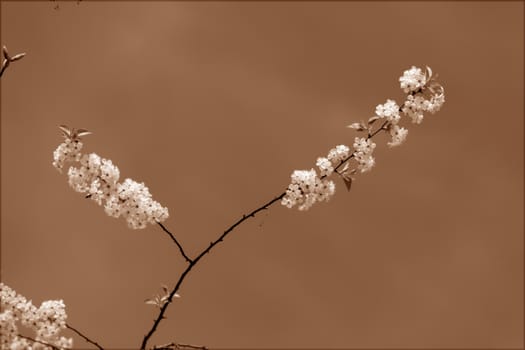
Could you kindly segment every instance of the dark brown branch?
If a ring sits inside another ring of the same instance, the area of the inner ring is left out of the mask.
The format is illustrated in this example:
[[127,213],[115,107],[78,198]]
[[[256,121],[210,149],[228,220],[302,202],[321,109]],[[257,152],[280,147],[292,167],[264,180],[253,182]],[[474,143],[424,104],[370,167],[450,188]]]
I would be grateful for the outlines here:
[[279,195],[260,207],[247,214],[243,215],[240,219],[227,229],[219,238],[214,241],[195,258],[190,263],[181,275],[175,286],[171,292],[167,301],[161,308],[157,317],[154,321],[153,325],[149,332],[144,337],[140,349],[145,350],[149,340],[156,330],[159,324],[164,317],[164,315],[174,296],[181,286],[185,278],[196,264],[219,243],[234,229],[250,217],[254,217],[259,212],[266,209],[273,204],[283,198],[287,194],[284,192]]
[[182,350],[187,349],[202,350],[206,350],[208,349],[204,346],[197,346],[189,344],[176,343],[172,342],[167,344],[158,346],[154,346],[152,350]]
[[100,345],[94,341],[93,341],[79,331],[68,324],[66,324],[66,328],[67,328],[78,334],[81,337],[89,343],[93,344],[95,346],[100,350],[104,350],[104,348]]
[[178,247],[180,251],[180,252],[187,262],[191,264],[192,262],[192,261],[185,253],[182,246],[180,244],[176,239],[172,233],[160,222],[157,222],[160,227],[168,234]]

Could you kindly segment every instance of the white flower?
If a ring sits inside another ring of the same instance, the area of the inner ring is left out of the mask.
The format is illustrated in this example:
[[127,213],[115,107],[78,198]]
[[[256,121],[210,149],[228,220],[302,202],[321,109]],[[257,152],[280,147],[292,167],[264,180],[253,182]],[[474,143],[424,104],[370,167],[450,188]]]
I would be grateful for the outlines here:
[[386,144],[390,147],[393,147],[401,145],[406,139],[408,132],[408,130],[397,125],[393,125],[390,129],[390,134],[392,138],[392,140]]
[[[104,206],[104,210],[108,215],[116,218],[123,216],[127,222],[129,227],[136,229],[140,229],[145,228],[147,223],[152,223],[161,222],[169,218],[168,209],[163,207],[157,202],[153,200],[148,189],[144,184],[140,184],[130,179],[126,179],[123,183],[119,183],[120,171],[110,160],[102,158],[94,153],[82,155],[79,153],[75,155],[75,160],[80,163],[80,167],[75,167],[71,166],[68,171],[68,181],[70,186],[77,192],[86,193],[88,197],[99,205]],[[66,139],[66,145],[71,143]],[[63,161],[59,164],[63,165]]]
[[431,99],[427,101],[424,102],[424,106],[425,110],[433,114],[440,110],[445,101],[445,97],[444,92],[441,93],[432,95]]
[[61,172],[65,162],[69,162],[78,161],[80,155],[80,151],[83,145],[81,141],[77,140],[73,141],[69,139],[65,139],[65,141],[59,145],[53,154],[53,166],[60,172]]
[[328,159],[323,157],[319,157],[317,160],[316,164],[320,170],[321,177],[322,176],[330,176],[332,173],[334,169],[332,165],[332,162]]
[[407,93],[416,91],[426,85],[426,77],[421,69],[413,66],[408,70],[404,71],[403,76],[399,78],[401,88]]
[[376,146],[376,144],[369,139],[362,138],[356,137],[353,146],[355,150],[354,153],[354,157],[358,163],[358,168],[362,173],[370,170],[375,164],[375,160],[372,154]]
[[332,163],[335,166],[339,165],[340,162],[346,159],[349,155],[349,147],[345,145],[339,145],[334,148],[330,150],[327,157]]
[[[130,179],[126,179],[123,184],[118,184],[116,199],[111,199],[110,204],[105,208],[108,215],[114,216],[118,214],[122,215],[126,220],[130,228],[136,229],[145,228],[148,222],[153,224],[163,221],[169,217],[168,209],[163,207],[157,202],[153,200],[148,188],[142,183],[138,183]],[[116,209],[117,203],[120,208]]]
[[302,211],[307,210],[318,201],[327,201],[332,197],[335,192],[335,184],[331,181],[325,179],[321,180],[317,175],[314,169],[308,171],[304,170],[295,170],[291,176],[291,182],[281,203],[289,208],[298,205],[298,209]]
[[423,113],[426,109],[425,108],[425,98],[420,94],[416,94],[415,96],[411,95],[407,95],[407,99],[404,103],[402,110],[406,115],[410,117],[413,123],[420,124],[424,117]]
[[378,105],[375,112],[378,117],[383,118],[387,120],[393,124],[397,124],[401,117],[400,118],[399,111],[399,107],[395,101],[393,100],[388,99],[386,103]]
[[42,341],[53,345],[59,348],[72,348],[73,343],[71,338],[59,337],[59,333],[66,328],[66,317],[65,306],[62,300],[50,301],[43,302],[39,309],[37,308],[23,296],[19,295],[7,285],[0,283],[0,309],[4,310],[0,315],[0,349],[32,349],[44,349],[44,347],[36,344],[31,344],[24,339],[19,337],[16,322],[20,322],[25,327],[34,331],[36,335],[34,338],[38,341]]

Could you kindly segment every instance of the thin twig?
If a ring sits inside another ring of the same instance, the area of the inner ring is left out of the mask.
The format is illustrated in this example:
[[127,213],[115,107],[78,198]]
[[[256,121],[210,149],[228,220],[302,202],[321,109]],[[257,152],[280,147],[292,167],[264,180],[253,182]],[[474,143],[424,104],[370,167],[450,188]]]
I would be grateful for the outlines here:
[[177,343],[171,342],[173,343],[170,343],[158,346],[154,346],[152,350],[182,350],[187,349],[204,350],[208,350],[208,348],[204,346],[199,346],[188,344]]
[[192,261],[185,253],[182,246],[181,245],[174,236],[161,222],[157,222],[160,227],[168,234],[178,247],[182,255],[188,263],[192,264]]
[[140,349],[145,350],[148,341],[156,330],[159,324],[164,317],[164,315],[174,296],[181,286],[184,280],[188,274],[197,263],[219,243],[234,229],[250,217],[254,217],[259,212],[266,209],[273,204],[283,198],[287,194],[284,192],[279,195],[260,207],[247,214],[243,215],[240,219],[227,229],[219,238],[214,241],[195,258],[181,275],[175,286],[171,292],[167,301],[161,308],[157,317],[154,321],[153,325],[149,332],[144,337]]
[[54,350],[60,350],[62,349],[54,345],[50,344],[49,343],[37,340],[30,337],[19,334],[18,333],[18,337],[31,341],[35,343],[38,343],[47,346],[51,347]]
[[4,72],[10,64],[10,63],[18,60],[22,58],[27,54],[25,53],[21,53],[16,55],[12,57],[9,54],[6,47],[4,46],[3,45],[2,51],[4,59],[2,63],[2,65],[0,69],[0,77],[2,76]]
[[81,337],[89,343],[93,344],[95,346],[100,350],[104,350],[104,348],[100,345],[94,341],[90,339],[79,331],[73,327],[68,324],[66,324],[66,327],[71,330],[78,334]]

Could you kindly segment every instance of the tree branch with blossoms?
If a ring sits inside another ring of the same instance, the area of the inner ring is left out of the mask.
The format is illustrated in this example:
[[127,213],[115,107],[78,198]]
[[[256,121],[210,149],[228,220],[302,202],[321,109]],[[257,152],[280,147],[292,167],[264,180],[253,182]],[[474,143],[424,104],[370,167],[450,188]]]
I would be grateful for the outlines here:
[[[186,278],[196,265],[235,229],[247,220],[278,202],[289,208],[297,207],[301,212],[310,209],[315,203],[330,200],[335,192],[335,183],[329,179],[334,173],[340,177],[349,191],[357,174],[369,172],[375,165],[374,151],[376,144],[371,140],[382,131],[390,135],[391,139],[387,144],[389,148],[401,145],[407,139],[408,129],[399,125],[402,115],[409,117],[413,123],[420,124],[423,120],[425,111],[433,114],[439,110],[445,101],[443,88],[437,81],[430,68],[423,69],[411,67],[399,78],[400,86],[407,95],[405,101],[400,105],[389,99],[383,104],[377,105],[373,116],[364,121],[348,125],[348,127],[364,134],[353,139],[353,151],[346,145],[338,145],[331,149],[325,157],[318,157],[316,163],[318,169],[296,170],[291,174],[291,182],[285,190],[256,209],[243,215],[193,258],[185,252],[182,245],[163,223],[169,216],[168,209],[155,202],[146,185],[127,178],[119,183],[120,171],[111,160],[102,158],[94,153],[82,154],[83,143],[80,138],[90,134],[88,130],[69,128],[61,124],[64,140],[53,153],[53,166],[61,173],[66,163],[72,163],[67,172],[69,185],[76,191],[81,193],[104,208],[107,215],[117,218],[122,217],[131,229],[145,229],[148,223],[158,225],[171,238],[188,265],[180,275],[172,290],[162,284],[163,292],[144,302],[160,309],[151,327],[142,339],[140,350],[146,350],[148,343],[157,330],[174,298],[180,297],[178,292]],[[2,307],[10,307],[0,314],[2,349],[7,345],[28,340],[16,336],[16,321],[21,321],[23,325],[32,325],[31,320],[40,320],[35,314],[36,310],[27,304],[14,302],[16,293],[0,283],[0,293],[4,293],[7,297],[2,296]],[[38,321],[34,323],[37,333],[36,341],[46,342],[59,348],[72,347],[72,340],[56,336],[59,330],[69,328],[100,349],[102,347],[65,323],[65,307],[61,301],[55,304],[51,314],[54,321],[52,334],[39,333]],[[178,343],[170,343],[165,345],[155,346],[151,349],[206,349],[202,347]],[[24,306],[24,310],[17,309],[19,304]]]

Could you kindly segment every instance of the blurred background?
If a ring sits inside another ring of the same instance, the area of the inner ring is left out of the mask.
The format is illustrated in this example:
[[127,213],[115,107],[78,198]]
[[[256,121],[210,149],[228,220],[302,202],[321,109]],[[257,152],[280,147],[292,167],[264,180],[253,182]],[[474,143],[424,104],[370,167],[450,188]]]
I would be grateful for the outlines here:
[[[523,348],[523,2],[79,2],[28,2],[1,2],[1,42],[12,53],[27,52],[26,58],[10,65],[1,80],[1,280],[38,305],[46,299],[64,299],[69,323],[107,348],[137,348],[158,312],[143,301],[160,291],[161,282],[172,287],[186,265],[168,236],[156,225],[137,231],[128,229],[123,219],[108,218],[103,209],[69,188],[66,177],[52,167],[52,152],[62,141],[59,123],[94,132],[84,138],[84,150],[114,161],[123,177],[145,182],[156,200],[169,208],[170,217],[165,223],[193,257],[241,216],[283,192],[293,170],[314,168],[316,159],[337,144],[351,145],[356,134],[344,126],[372,116],[376,106],[389,98],[404,102],[398,79],[409,66],[431,66],[446,89],[445,108],[419,125],[409,124],[408,140],[401,148],[387,149],[385,137],[377,137],[376,168],[356,180],[349,194],[338,178],[335,198],[304,213],[278,205],[240,226],[192,271],[150,345],[173,341],[217,348]],[[83,340],[75,337],[76,348],[89,347]]]

